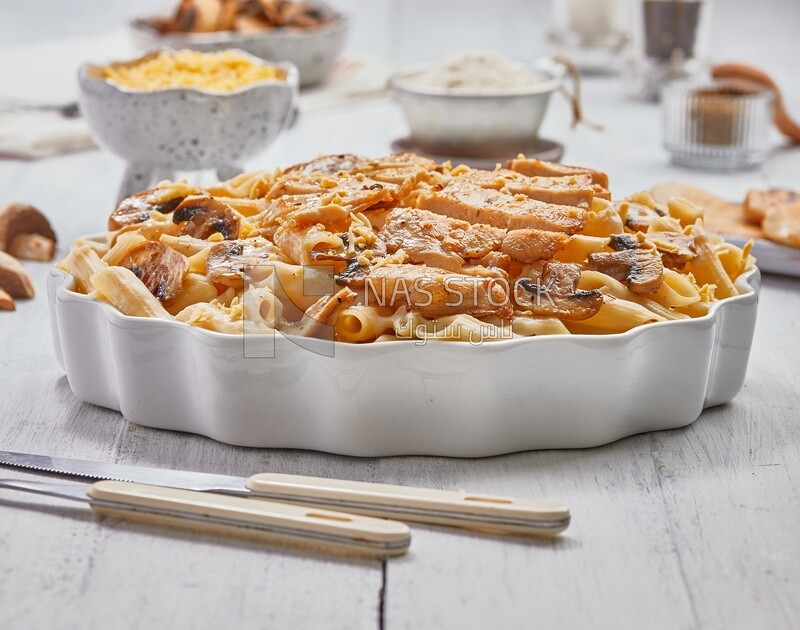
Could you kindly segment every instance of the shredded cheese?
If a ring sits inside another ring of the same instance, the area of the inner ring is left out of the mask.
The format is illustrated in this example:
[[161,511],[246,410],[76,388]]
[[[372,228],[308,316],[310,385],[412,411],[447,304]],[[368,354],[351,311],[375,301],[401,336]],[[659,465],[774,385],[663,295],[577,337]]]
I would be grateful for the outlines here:
[[248,57],[235,51],[227,51],[207,53],[188,50],[181,50],[176,52],[162,51],[155,55],[132,63],[114,63],[102,68],[103,77],[123,87],[147,91],[179,87],[191,87],[223,92],[236,90],[251,84],[270,79],[281,80],[285,78],[283,71],[276,67],[257,64]]

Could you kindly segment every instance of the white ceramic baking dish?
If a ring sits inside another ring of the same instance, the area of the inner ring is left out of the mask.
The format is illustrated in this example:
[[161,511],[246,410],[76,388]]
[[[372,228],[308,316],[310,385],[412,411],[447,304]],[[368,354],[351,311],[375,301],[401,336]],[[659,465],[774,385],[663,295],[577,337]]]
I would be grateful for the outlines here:
[[622,334],[604,336],[566,335],[517,339],[474,345],[464,342],[393,342],[358,345],[335,343],[335,356],[323,356],[329,346],[322,341],[304,339],[316,353],[282,336],[264,338],[264,349],[248,345],[248,355],[268,353],[274,341],[274,358],[245,358],[242,337],[211,332],[174,321],[130,317],[90,297],[71,291],[72,277],[54,268],[48,282],[56,354],[78,399],[119,411],[130,421],[150,427],[198,433],[223,442],[254,447],[298,448],[361,456],[409,455],[414,454],[473,457],[536,449],[593,447],[641,432],[682,427],[696,420],[704,408],[728,402],[736,396],[744,381],[756,316],[760,276],[756,269],[736,281],[743,294],[717,304],[707,317],[646,325]]

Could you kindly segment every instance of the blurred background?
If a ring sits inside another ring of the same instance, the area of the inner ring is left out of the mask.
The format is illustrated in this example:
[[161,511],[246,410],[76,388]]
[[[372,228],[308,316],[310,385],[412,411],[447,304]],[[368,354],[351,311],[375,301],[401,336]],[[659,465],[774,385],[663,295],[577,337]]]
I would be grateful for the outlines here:
[[[498,0],[468,3],[461,0],[331,0],[331,4],[351,18],[344,58],[380,60],[382,77],[405,64],[437,60],[454,51],[477,50],[495,51],[516,60],[529,61],[554,52],[548,40],[555,18],[552,0]],[[587,119],[604,125],[603,133],[581,126],[572,130],[570,109],[559,95],[554,95],[540,134],[565,145],[564,161],[605,167],[612,175],[615,195],[628,193],[649,183],[677,177],[740,198],[750,185],[762,183],[797,185],[798,153],[773,129],[769,140],[778,153],[771,153],[762,171],[741,175],[704,174],[671,166],[663,146],[661,113],[658,105],[627,99],[623,75],[584,76],[584,108]],[[66,102],[77,98],[75,73],[81,62],[110,60],[130,53],[130,35],[125,26],[133,18],[169,13],[176,6],[176,0],[37,1],[0,0],[0,96]],[[800,57],[800,0],[716,0],[710,4],[707,57],[709,62],[741,60],[763,68],[774,77],[783,90],[788,107],[800,112],[800,83],[797,79],[797,61]],[[256,165],[266,167],[305,159],[321,152],[390,152],[392,141],[407,134],[407,127],[397,107],[386,97],[358,103],[358,125],[353,124],[352,107],[308,107],[308,115],[259,158]]]

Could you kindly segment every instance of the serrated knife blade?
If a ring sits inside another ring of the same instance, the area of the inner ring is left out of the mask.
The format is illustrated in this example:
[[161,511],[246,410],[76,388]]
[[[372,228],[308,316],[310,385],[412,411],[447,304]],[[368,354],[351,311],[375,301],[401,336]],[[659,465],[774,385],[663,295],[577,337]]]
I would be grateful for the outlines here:
[[225,475],[118,464],[4,451],[0,451],[0,464],[42,472],[64,475],[86,479],[124,481],[201,491],[248,496],[253,493],[246,487],[247,478]]

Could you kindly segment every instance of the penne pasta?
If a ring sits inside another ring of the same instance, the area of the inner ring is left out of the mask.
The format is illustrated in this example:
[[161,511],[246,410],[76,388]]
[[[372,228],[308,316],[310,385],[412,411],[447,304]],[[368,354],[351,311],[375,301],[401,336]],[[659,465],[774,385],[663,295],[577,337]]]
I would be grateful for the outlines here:
[[168,312],[173,315],[177,315],[181,311],[188,306],[194,304],[201,302],[209,302],[218,298],[218,293],[213,284],[202,274],[190,272],[186,274],[179,293],[174,299],[164,305]]
[[123,200],[110,215],[105,242],[78,239],[59,267],[72,275],[74,290],[98,297],[126,315],[163,318],[226,334],[280,333],[357,343],[411,340],[479,343],[526,336],[623,333],[639,325],[704,316],[718,300],[738,295],[734,281],[754,265],[750,244],[740,248],[704,233],[701,208],[677,197],[658,205],[646,191],[611,204],[607,176],[598,171],[519,158],[488,173],[404,153],[373,159],[352,155],[325,156],[281,170],[253,171],[203,187],[168,181]]
[[91,293],[95,288],[90,278],[97,272],[109,266],[90,245],[82,245],[73,251],[69,258],[69,269],[75,280],[75,284],[76,290],[82,293]]
[[90,278],[91,284],[94,288],[94,296],[112,305],[125,315],[139,317],[151,317],[165,319],[173,318],[166,310],[158,299],[154,297],[146,287],[133,272],[123,267],[109,266],[96,271]]
[[540,317],[528,315],[521,315],[514,318],[512,324],[512,329],[514,334],[522,336],[552,335],[559,334],[570,334],[570,331],[559,318],[551,317]]
[[637,326],[666,320],[638,303],[611,296],[607,296],[597,314],[585,320],[576,322],[564,322],[565,326],[573,333],[600,334],[608,334],[625,332]]
[[355,343],[361,343],[375,340],[387,333],[393,333],[395,329],[395,315],[386,315],[384,309],[368,306],[359,305],[350,307],[339,313],[335,326],[337,337],[343,341]]
[[697,256],[687,264],[686,271],[693,274],[698,283],[711,285],[715,287],[714,295],[717,299],[730,297],[739,294],[724,267],[714,247],[706,234],[701,221],[697,221],[691,228],[691,233],[694,239]]
[[146,237],[136,232],[126,232],[119,235],[113,245],[102,258],[108,265],[117,265],[122,258],[134,247],[149,240]]
[[690,276],[678,273],[669,269],[665,269],[663,281],[661,285],[652,296],[652,300],[667,308],[684,307],[700,301],[699,289]]
[[587,260],[590,254],[601,251],[607,248],[608,244],[608,238],[595,236],[589,236],[581,234],[571,235],[565,247],[554,255],[554,259],[563,262],[583,263]]

